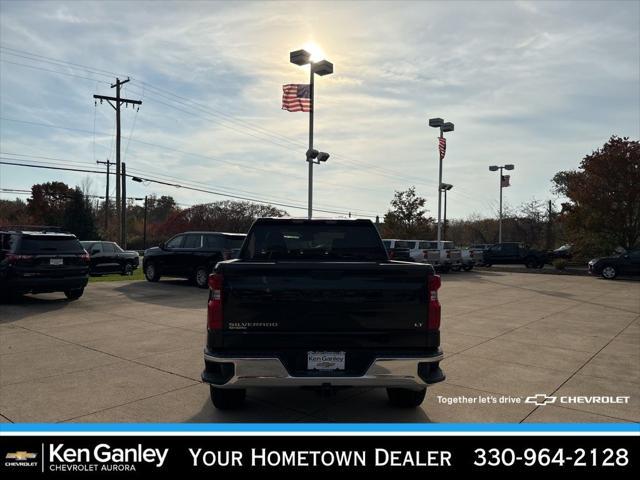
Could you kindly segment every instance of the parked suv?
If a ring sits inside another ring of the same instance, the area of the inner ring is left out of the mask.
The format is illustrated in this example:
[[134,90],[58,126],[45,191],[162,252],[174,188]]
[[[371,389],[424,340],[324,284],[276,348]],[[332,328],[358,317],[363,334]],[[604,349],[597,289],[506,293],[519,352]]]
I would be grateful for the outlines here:
[[73,300],[80,298],[88,281],[89,256],[75,236],[69,233],[48,230],[45,226],[32,230],[21,228],[0,228],[0,292],[8,297],[28,293],[64,292],[68,299]]
[[495,264],[522,264],[529,268],[542,268],[549,258],[546,253],[528,248],[526,245],[516,242],[505,242],[492,245],[489,249],[485,250],[483,255],[484,261],[484,266],[490,267]]
[[158,246],[146,250],[143,259],[143,270],[147,281],[155,282],[159,280],[161,276],[168,276],[188,278],[194,281],[199,288],[207,288],[208,276],[219,261],[230,259],[236,256],[246,236],[246,234],[213,232],[187,232],[176,235]]
[[82,241],[81,243],[90,256],[90,275],[99,275],[117,273],[124,275],[131,275],[135,269],[139,267],[139,254],[135,251],[125,251],[119,245],[114,242],[100,241]]

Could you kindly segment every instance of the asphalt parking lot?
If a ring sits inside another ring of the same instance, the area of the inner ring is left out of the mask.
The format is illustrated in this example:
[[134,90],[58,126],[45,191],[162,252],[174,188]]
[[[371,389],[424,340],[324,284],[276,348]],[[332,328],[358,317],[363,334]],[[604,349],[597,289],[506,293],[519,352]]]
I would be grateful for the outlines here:
[[[175,279],[154,284],[136,281],[91,283],[80,300],[68,303],[59,293],[26,297],[19,303],[0,306],[0,421],[9,422],[351,422],[370,421],[417,422],[640,422],[640,282],[627,280],[607,281],[597,278],[488,271],[445,275],[440,297],[443,305],[442,339],[446,357],[442,365],[448,380],[431,388],[422,407],[411,411],[388,407],[384,389],[346,389],[324,398],[314,391],[297,389],[249,390],[245,409],[223,413],[211,407],[208,387],[200,382],[207,292]],[[609,396],[630,396],[629,404],[578,403],[537,405],[515,401],[538,393],[554,397]]]

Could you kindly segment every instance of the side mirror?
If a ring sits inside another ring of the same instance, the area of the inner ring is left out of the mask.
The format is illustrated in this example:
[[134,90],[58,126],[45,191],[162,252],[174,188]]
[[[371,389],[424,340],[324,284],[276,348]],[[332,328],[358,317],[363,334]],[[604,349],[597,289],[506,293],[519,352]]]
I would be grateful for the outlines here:
[[159,247],[161,250],[165,250],[165,242],[161,242],[159,245]]

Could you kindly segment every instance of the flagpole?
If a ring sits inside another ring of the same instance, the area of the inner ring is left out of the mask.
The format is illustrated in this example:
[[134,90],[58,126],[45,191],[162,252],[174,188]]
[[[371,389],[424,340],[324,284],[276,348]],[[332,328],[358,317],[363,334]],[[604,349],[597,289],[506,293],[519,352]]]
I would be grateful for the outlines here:
[[[310,100],[309,123],[309,143],[308,149],[309,153],[313,148],[314,113],[314,63],[310,61]],[[308,169],[308,218],[312,219],[313,191],[313,159],[307,155]]]

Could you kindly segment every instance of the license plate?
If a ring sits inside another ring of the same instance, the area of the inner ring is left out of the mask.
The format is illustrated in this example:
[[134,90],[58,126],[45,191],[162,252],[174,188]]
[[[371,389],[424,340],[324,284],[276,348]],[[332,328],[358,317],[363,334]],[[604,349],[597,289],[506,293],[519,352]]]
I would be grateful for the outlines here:
[[307,368],[310,370],[345,370],[345,352],[308,352]]
[[55,266],[63,265],[63,259],[55,258],[51,258],[50,261],[50,265],[57,265]]

